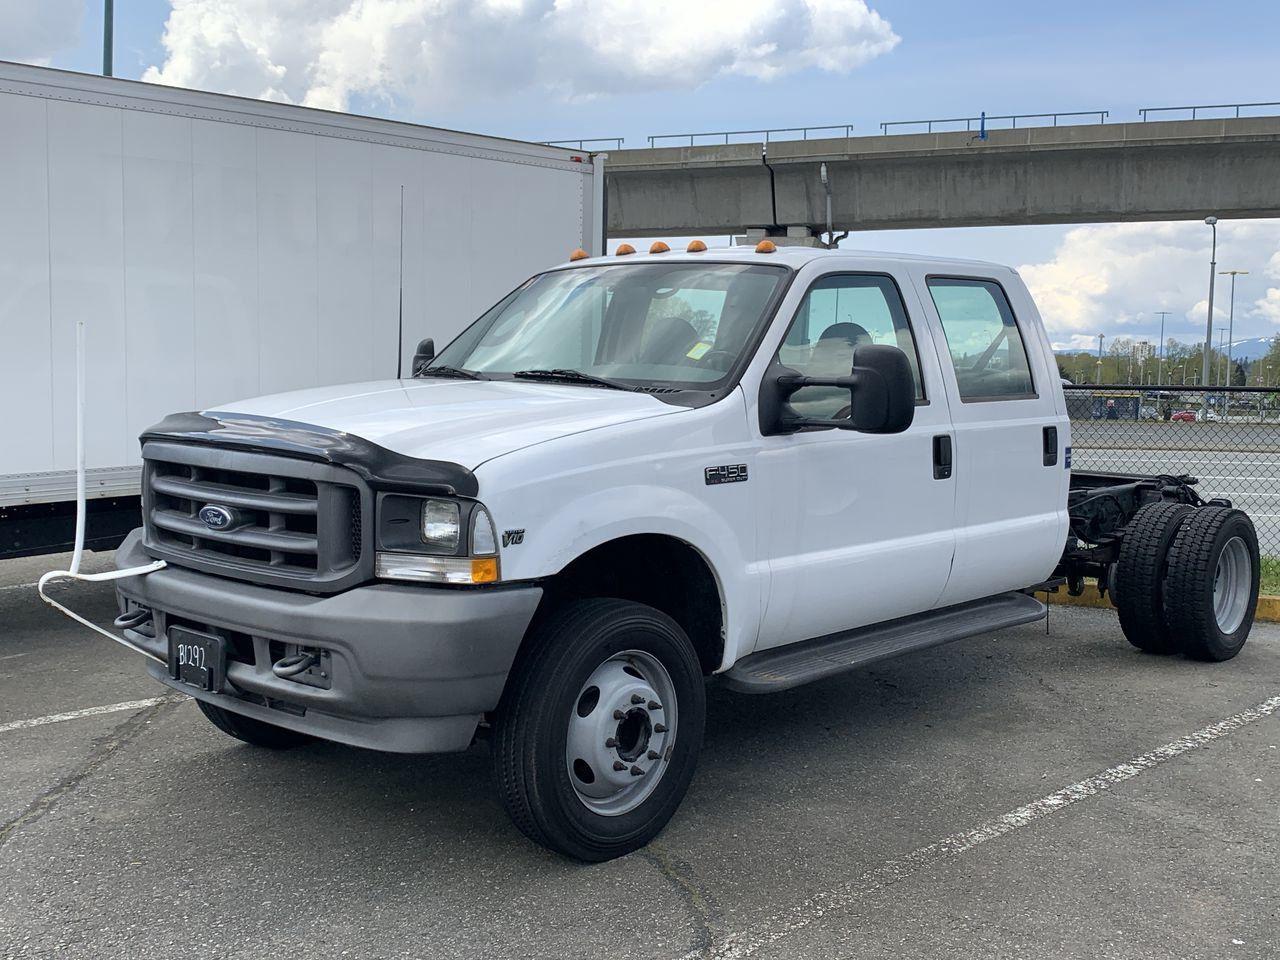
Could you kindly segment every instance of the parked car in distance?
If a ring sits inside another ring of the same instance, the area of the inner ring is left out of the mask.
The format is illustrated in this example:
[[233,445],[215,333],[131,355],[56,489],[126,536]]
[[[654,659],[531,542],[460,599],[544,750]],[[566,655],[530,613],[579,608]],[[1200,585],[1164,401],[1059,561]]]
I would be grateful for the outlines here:
[[1185,422],[1195,422],[1196,418],[1196,414],[1190,410],[1181,410],[1173,413],[1170,418],[1172,421]]

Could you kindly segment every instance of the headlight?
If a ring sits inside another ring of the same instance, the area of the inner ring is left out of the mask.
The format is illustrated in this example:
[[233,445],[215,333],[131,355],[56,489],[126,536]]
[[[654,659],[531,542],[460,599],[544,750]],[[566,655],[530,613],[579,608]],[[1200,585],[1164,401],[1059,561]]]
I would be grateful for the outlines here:
[[461,533],[460,508],[456,501],[433,499],[423,500],[421,512],[421,538],[430,553],[450,555],[457,552]]
[[378,500],[378,528],[375,573],[379,578],[464,585],[494,583],[501,579],[495,526],[487,510],[477,502],[434,497],[426,498],[399,494],[381,494]]

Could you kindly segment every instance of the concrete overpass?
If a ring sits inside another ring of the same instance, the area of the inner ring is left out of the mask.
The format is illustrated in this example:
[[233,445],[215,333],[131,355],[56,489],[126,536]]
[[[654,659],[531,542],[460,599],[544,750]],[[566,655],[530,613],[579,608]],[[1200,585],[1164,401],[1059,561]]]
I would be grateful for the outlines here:
[[773,193],[758,143],[611,151],[607,163],[608,231],[611,236],[716,235],[763,227],[771,234],[809,235],[826,229],[826,197],[818,172],[825,161],[831,182],[832,220],[836,230],[1199,219],[1211,214],[1227,218],[1280,217],[1280,116],[1164,121],[989,130],[985,141],[969,131],[769,142],[767,159],[774,172]]

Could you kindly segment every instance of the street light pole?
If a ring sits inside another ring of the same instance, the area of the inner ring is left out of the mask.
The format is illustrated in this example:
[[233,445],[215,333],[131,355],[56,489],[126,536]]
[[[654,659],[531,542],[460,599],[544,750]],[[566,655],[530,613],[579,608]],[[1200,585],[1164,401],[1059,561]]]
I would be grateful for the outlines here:
[[1160,318],[1160,332],[1159,355],[1157,378],[1157,386],[1162,385],[1162,379],[1163,363],[1165,348],[1165,339],[1164,335],[1165,325],[1165,321],[1171,311],[1156,311]]
[[1233,318],[1234,310],[1234,295],[1236,276],[1241,275],[1247,275],[1249,271],[1238,270],[1220,271],[1220,275],[1229,275],[1231,279],[1229,315],[1227,347],[1227,383],[1229,387],[1232,376]]
[[1207,313],[1206,330],[1202,368],[1202,385],[1207,386],[1210,369],[1210,353],[1212,349],[1214,294],[1214,288],[1216,273],[1216,226],[1218,218],[1211,216],[1206,218],[1204,222],[1212,228],[1212,242]]
[[1103,347],[1103,341],[1105,334],[1100,333],[1098,336],[1098,357],[1097,364],[1096,383],[1100,385],[1102,381]]

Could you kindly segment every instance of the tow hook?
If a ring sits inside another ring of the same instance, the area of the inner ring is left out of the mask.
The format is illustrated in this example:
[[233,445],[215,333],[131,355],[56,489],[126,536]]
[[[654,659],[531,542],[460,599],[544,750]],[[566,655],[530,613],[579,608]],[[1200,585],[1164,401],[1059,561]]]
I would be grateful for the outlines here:
[[303,685],[330,690],[332,682],[332,659],[330,651],[321,648],[297,646],[289,644],[280,652],[279,657],[270,667],[275,677]]
[[314,652],[302,652],[284,657],[272,665],[272,671],[275,676],[284,679],[290,679],[303,673],[319,663],[320,657]]

